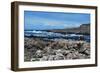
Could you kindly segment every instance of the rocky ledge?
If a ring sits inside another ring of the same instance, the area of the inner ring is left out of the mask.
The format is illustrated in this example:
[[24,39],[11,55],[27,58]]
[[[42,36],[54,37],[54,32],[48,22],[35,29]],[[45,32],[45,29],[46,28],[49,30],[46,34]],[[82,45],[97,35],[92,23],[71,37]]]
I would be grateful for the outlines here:
[[45,40],[37,38],[26,38],[25,36],[24,43],[24,49],[25,47],[24,52],[24,60],[25,62],[38,61],[47,61],[58,60],[62,60],[77,59],[89,59],[90,57],[90,43],[83,41],[67,40],[63,39],[59,39],[49,40],[50,41],[46,40]]

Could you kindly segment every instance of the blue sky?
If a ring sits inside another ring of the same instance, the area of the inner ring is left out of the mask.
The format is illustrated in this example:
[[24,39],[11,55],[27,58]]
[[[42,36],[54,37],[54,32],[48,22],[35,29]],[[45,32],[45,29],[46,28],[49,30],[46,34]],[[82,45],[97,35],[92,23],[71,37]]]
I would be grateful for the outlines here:
[[81,24],[90,23],[90,14],[78,13],[69,13],[55,12],[47,12],[33,11],[24,11],[24,26],[25,30],[38,30],[53,29],[59,29],[68,28],[77,27],[81,25]]

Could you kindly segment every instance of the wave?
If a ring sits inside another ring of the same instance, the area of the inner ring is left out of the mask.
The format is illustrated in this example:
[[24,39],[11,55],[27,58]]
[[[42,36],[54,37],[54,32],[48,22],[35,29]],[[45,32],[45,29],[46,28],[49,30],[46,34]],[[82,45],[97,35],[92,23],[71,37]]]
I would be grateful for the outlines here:
[[24,31],[24,36],[27,37],[33,37],[44,38],[53,39],[57,38],[70,39],[78,40],[82,39],[83,40],[91,42],[90,41],[90,35],[86,35],[76,34],[72,33],[74,34],[64,34],[52,32],[42,31],[38,31],[34,30],[32,31]]

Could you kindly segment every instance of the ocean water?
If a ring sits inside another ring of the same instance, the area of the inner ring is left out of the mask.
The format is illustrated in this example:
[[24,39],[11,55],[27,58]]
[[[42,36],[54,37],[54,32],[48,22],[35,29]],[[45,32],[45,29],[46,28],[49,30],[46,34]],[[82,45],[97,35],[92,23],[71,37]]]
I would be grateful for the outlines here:
[[74,34],[64,34],[51,32],[43,31],[38,31],[32,30],[34,31],[24,31],[24,36],[27,37],[41,38],[46,39],[66,39],[79,40],[83,40],[87,42],[90,42],[90,35],[88,35],[76,34],[72,33]]

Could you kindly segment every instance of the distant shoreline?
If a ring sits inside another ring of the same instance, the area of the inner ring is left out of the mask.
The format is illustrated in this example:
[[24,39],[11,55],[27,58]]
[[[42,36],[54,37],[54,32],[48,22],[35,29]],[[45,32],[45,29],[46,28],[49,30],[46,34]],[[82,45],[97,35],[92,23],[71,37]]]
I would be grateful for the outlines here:
[[[83,24],[78,27],[70,28],[58,29],[54,29],[42,30],[34,30],[37,31],[43,31],[52,32],[64,34],[79,34],[86,35],[90,35],[90,24]],[[32,30],[23,30],[26,31],[34,31]]]

